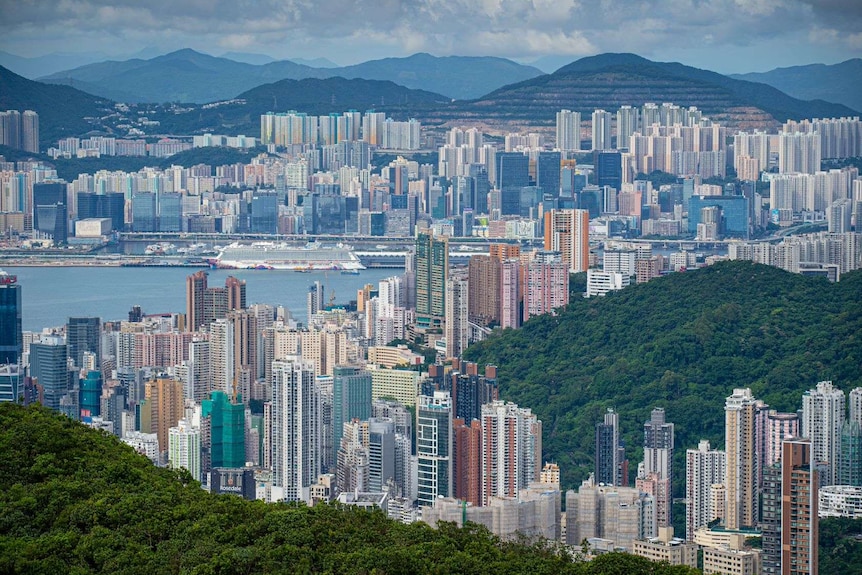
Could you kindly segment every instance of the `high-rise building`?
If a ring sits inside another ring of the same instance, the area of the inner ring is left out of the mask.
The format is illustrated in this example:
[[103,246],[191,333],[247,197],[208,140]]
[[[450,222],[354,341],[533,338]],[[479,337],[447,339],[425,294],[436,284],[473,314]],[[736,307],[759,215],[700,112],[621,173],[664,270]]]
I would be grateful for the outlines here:
[[711,490],[713,485],[724,483],[726,468],[725,451],[713,450],[707,440],[701,440],[697,449],[686,450],[686,540],[693,540],[695,531],[717,518],[723,517],[723,513],[712,504]]
[[230,276],[226,279],[224,288],[215,287],[209,288],[207,282],[208,274],[204,271],[199,271],[187,277],[186,296],[186,325],[188,331],[198,331],[216,319],[220,319],[226,317],[228,311],[244,309],[246,305],[246,288],[245,281]]
[[57,244],[67,242],[68,232],[67,185],[64,181],[58,182],[45,182],[33,184],[33,230],[49,236]]
[[17,364],[2,364],[0,367],[0,402],[10,402],[15,403],[19,401],[24,389],[24,370]]
[[145,396],[150,413],[151,428],[143,432],[156,433],[159,443],[159,448],[162,453],[168,450],[168,437],[170,428],[176,426],[180,419],[184,418],[184,409],[183,386],[181,381],[160,377],[145,383]]
[[[594,161],[597,185],[601,188],[608,187],[620,193],[622,186],[622,167],[621,152],[613,150],[594,152]],[[605,211],[616,211],[609,209],[607,201]],[[623,212],[622,207],[619,211]]]
[[482,424],[477,418],[468,423],[463,418],[455,418],[453,422],[453,496],[474,506],[482,506]]
[[101,371],[95,370],[88,370],[86,377],[81,379],[79,383],[79,404],[82,415],[88,415],[92,417],[101,416],[102,376]]
[[635,488],[604,485],[596,482],[592,475],[580,487],[577,492],[569,491],[566,495],[566,544],[577,546],[585,539],[598,538],[613,540],[612,548],[632,549],[635,541],[654,537],[657,533],[654,511],[654,500],[649,494],[643,493]]
[[595,479],[600,484],[619,486],[627,485],[628,481],[624,447],[620,444],[619,414],[609,408],[602,422],[596,424]]
[[501,152],[496,155],[496,186],[500,191],[500,201],[501,215],[520,215],[520,203],[521,189],[529,185],[529,157],[521,152]]
[[315,284],[309,286],[306,298],[307,318],[307,323],[311,325],[312,316],[319,313],[324,310],[326,305],[325,294],[325,289],[319,280],[314,283]]
[[95,355],[95,362],[97,367],[101,365],[101,347],[100,343],[101,333],[101,320],[97,317],[69,317],[66,328],[66,337],[69,357],[77,368],[84,368],[84,354],[88,352]]
[[420,506],[430,506],[439,497],[451,497],[453,485],[453,468],[452,461],[453,447],[452,404],[449,392],[435,391],[433,396],[421,395],[417,397],[416,412],[416,453],[418,474],[417,485],[417,501]]
[[608,150],[612,149],[612,117],[611,113],[604,110],[595,110],[592,114],[592,150]]
[[458,357],[467,349],[469,332],[468,303],[468,281],[466,277],[454,277],[447,280],[445,299],[445,307],[446,317],[445,322],[446,354],[448,358]]
[[74,380],[74,371],[69,370],[67,360],[67,347],[62,337],[54,336],[47,336],[37,343],[31,343],[29,351],[30,365],[30,376],[36,380],[37,385],[41,388],[43,405],[56,410],[60,408],[60,400],[72,389]]
[[206,445],[203,446],[207,452],[206,462],[203,468],[207,473],[214,468],[235,468],[244,467],[246,462],[245,453],[245,408],[243,404],[231,401],[230,396],[221,390],[211,392],[209,399],[201,401],[201,409],[202,425],[208,429]]
[[416,317],[417,325],[421,327],[441,327],[445,319],[445,292],[449,271],[449,249],[447,236],[437,238],[430,234],[418,233],[415,241],[416,251],[416,271],[415,275],[416,285]]
[[281,498],[286,501],[308,501],[309,489],[316,481],[321,470],[323,438],[322,414],[320,394],[316,384],[313,364],[303,361],[299,356],[291,356],[284,360],[273,361],[272,371],[272,450],[274,485],[282,490]]
[[561,153],[558,151],[548,152],[544,151],[537,154],[536,161],[536,185],[541,188],[544,194],[549,194],[555,198],[560,195],[561,187]]
[[23,347],[22,322],[22,304],[21,287],[17,281],[17,277],[0,271],[0,364],[19,364]]
[[781,464],[782,475],[781,544],[781,575],[817,575],[818,571],[819,526],[818,511],[818,472],[815,468],[811,442],[804,439],[785,440]]
[[[848,399],[849,407],[849,420],[859,422],[862,426],[862,387],[857,387],[850,391]],[[858,217],[862,217],[861,213]]]
[[201,480],[201,434],[200,429],[192,426],[188,420],[181,419],[176,426],[170,428],[168,442],[168,461],[172,468],[185,468],[197,482]]
[[638,121],[639,112],[638,108],[630,106],[621,106],[617,112],[616,149],[628,148],[631,135],[639,130]]
[[749,388],[737,388],[726,400],[725,408],[726,420],[726,482],[725,526],[729,529],[734,530],[744,526],[755,526],[757,519],[757,473],[755,421],[756,402]]
[[569,295],[569,271],[563,263],[560,252],[547,252],[543,251],[537,253],[532,261],[528,262],[524,267],[523,317],[525,321],[534,316],[552,312],[568,303]]
[[579,151],[581,148],[581,136],[580,132],[581,124],[581,113],[568,110],[562,110],[556,114],[556,148],[563,151]]
[[544,250],[549,251],[557,251],[561,253],[563,263],[567,266],[570,273],[585,272],[589,266],[589,214],[588,210],[572,209],[562,209],[545,212],[545,223]]
[[520,261],[515,259],[510,259],[501,262],[500,289],[500,327],[504,329],[509,328],[517,329],[521,324],[521,319],[522,315],[520,305],[522,300],[521,295],[521,268]]
[[341,443],[342,432],[344,423],[357,419],[361,421],[371,418],[372,392],[372,376],[368,371],[352,366],[335,366],[333,372],[333,413],[332,417],[333,433],[333,447],[336,452]]
[[848,485],[862,488],[862,426],[858,421],[850,419],[844,422],[841,429],[840,440],[840,448],[836,481],[837,485]]
[[499,401],[495,401],[482,406],[481,414],[482,432],[482,452],[481,456],[482,472],[482,505],[488,505],[492,497],[517,497],[520,490],[526,488],[532,483],[538,480],[541,470],[541,423],[529,408],[519,408],[516,404]]
[[469,280],[468,314],[470,321],[483,326],[494,326],[499,325],[500,293],[500,276],[501,260],[490,255],[480,255],[470,257],[468,268]]
[[781,573],[781,523],[782,501],[782,469],[779,455],[779,462],[767,465],[762,471],[761,506],[761,519],[759,525],[761,531],[762,555],[762,575],[776,575]]
[[838,462],[840,450],[840,431],[845,419],[845,396],[843,391],[833,385],[831,381],[824,381],[818,383],[815,389],[807,391],[803,394],[802,424],[801,429],[802,436],[811,440],[812,458],[813,462],[826,467],[820,478],[821,485],[825,486],[835,484],[838,468]]
[[672,524],[671,505],[671,487],[674,444],[674,424],[666,422],[664,408],[654,408],[651,413],[651,419],[644,424],[644,471],[647,476],[654,473],[657,477],[656,482],[656,511],[657,523],[659,527],[667,527]]

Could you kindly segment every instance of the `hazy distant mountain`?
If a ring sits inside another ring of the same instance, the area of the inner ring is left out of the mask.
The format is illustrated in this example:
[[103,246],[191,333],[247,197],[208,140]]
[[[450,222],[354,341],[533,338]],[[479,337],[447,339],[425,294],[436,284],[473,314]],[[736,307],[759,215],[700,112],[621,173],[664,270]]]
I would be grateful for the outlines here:
[[388,58],[340,68],[317,68],[285,60],[256,65],[208,55],[185,49],[147,60],[106,61],[48,75],[39,79],[44,82],[71,84],[82,81],[94,93],[107,97],[123,94],[130,95],[124,101],[139,102],[165,102],[172,101],[202,103],[230,99],[258,85],[284,79],[343,77],[393,81],[409,88],[433,91],[458,99],[474,98],[500,87],[503,83],[522,80],[540,75],[540,70],[499,58],[436,57],[426,54],[418,54],[405,58]]
[[804,101],[793,98],[770,86],[733,79],[716,73],[673,63],[654,62],[633,54],[603,54],[578,60],[554,72],[498,89],[475,101],[440,111],[437,119],[441,121],[461,115],[467,117],[474,116],[480,110],[491,120],[553,122],[555,112],[565,107],[587,114],[598,108],[614,111],[621,105],[641,105],[646,102],[672,102],[681,106],[695,106],[716,119],[742,126],[795,118],[847,115],[852,112],[846,106],[819,101]]
[[487,57],[466,57],[458,56],[436,57],[426,53],[419,53],[405,58],[389,58],[370,61],[355,65],[333,70],[332,72],[348,78],[359,77],[369,79],[388,80],[411,88],[428,90],[447,95],[456,99],[474,99],[505,84],[533,78],[542,74],[537,68],[522,65],[503,58]]
[[43,56],[30,58],[20,56],[6,52],[0,50],[0,65],[24,77],[31,79],[55,73],[59,71],[82,66],[90,63],[104,60],[106,56],[102,53],[67,53],[59,54],[55,53]]
[[818,99],[843,104],[858,112],[862,112],[862,59],[855,58],[833,65],[816,64],[775,69],[764,73],[752,73],[731,75],[732,78],[768,84],[792,96],[802,99]]
[[298,58],[289,58],[289,60],[295,63],[317,68],[340,68],[339,64],[336,63],[326,58],[319,57],[319,58],[310,59]]
[[256,65],[264,65],[276,61],[276,59],[264,54],[237,52],[226,52],[219,57],[239,62]]
[[91,130],[93,125],[84,118],[100,118],[112,107],[112,102],[106,100],[67,86],[55,86],[29,80],[3,67],[0,67],[0,109],[34,110],[39,114],[41,147],[45,148],[47,144],[55,144],[58,138],[81,135]]

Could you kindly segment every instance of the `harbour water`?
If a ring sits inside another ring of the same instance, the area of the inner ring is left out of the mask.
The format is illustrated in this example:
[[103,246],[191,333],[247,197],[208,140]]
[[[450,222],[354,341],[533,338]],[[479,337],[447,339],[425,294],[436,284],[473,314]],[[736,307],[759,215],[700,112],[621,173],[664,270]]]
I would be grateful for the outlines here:
[[[197,270],[192,268],[80,267],[8,267],[3,270],[17,277],[22,290],[23,310],[23,330],[40,332],[41,328],[64,325],[69,316],[89,316],[100,317],[105,321],[126,319],[129,309],[138,304],[145,314],[185,312],[186,277]],[[318,280],[323,284],[327,300],[334,294],[336,304],[356,299],[357,290],[370,283],[376,285],[381,279],[403,273],[401,269],[366,269],[355,275],[344,275],[336,271],[315,271],[304,273],[270,270],[209,270],[209,286],[223,286],[225,278],[231,275],[247,281],[246,294],[247,304],[262,303],[285,306],[295,319],[302,322],[306,321],[306,296],[309,286]]]

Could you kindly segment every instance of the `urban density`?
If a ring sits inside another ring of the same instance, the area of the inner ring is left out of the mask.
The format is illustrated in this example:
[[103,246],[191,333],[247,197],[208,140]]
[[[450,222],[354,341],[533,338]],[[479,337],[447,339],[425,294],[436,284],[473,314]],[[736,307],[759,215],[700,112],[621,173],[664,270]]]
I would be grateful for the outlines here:
[[[647,420],[627,421],[609,401],[577,434],[593,455],[579,484],[566,484],[562,464],[542,452],[553,423],[539,419],[539,405],[514,404],[501,389],[502,366],[471,362],[469,347],[540,318],[556,318],[572,301],[607,302],[644,284],[731,260],[746,260],[817,278],[825,291],[862,266],[862,120],[857,116],[788,119],[753,128],[691,106],[659,101],[584,111],[561,109],[544,123],[493,128],[480,119],[442,124],[375,110],[344,110],[332,94],[328,113],[273,111],[251,118],[259,133],[231,135],[197,131],[153,135],[141,114],[122,131],[66,134],[44,145],[45,113],[24,109],[0,112],[0,225],[0,264],[7,268],[33,266],[141,267],[143,275],[181,266],[187,273],[185,285],[164,282],[164,293],[185,294],[185,307],[148,315],[127,293],[128,317],[82,316],[70,300],[65,324],[25,329],[24,312],[32,286],[13,272],[0,272],[0,402],[43,406],[117,438],[159,467],[178,470],[202,490],[270,503],[337,504],[379,510],[396,523],[479,524],[504,541],[549,540],[591,559],[614,551],[725,575],[818,574],[820,521],[835,517],[862,521],[862,388],[845,381],[810,381],[790,412],[778,411],[753,394],[753,382],[726,378],[725,405],[702,402],[698,409],[724,420],[723,446],[701,437],[681,445],[676,414],[657,395]],[[251,302],[247,272],[284,275],[285,289],[302,291],[306,304],[304,317],[278,302]],[[335,298],[328,275],[357,276],[355,292]],[[622,427],[643,429],[641,445],[625,445]],[[368,284],[361,275],[371,268],[387,268],[388,277]],[[91,168],[70,176],[61,166],[80,161]],[[174,160],[198,152],[202,161],[189,165]],[[515,351],[524,364],[533,360],[530,348]],[[115,114],[134,116],[126,104],[115,103]],[[216,269],[235,275],[213,282]]]

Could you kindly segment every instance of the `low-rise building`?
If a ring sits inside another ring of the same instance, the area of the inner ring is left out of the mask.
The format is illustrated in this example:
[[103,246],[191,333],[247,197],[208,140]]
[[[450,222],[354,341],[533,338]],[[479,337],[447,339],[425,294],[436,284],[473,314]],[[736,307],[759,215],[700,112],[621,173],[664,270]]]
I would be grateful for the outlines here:
[[697,568],[697,557],[698,545],[673,536],[673,527],[660,527],[658,537],[634,541],[632,553],[657,562],[666,562],[671,565],[685,565]]

